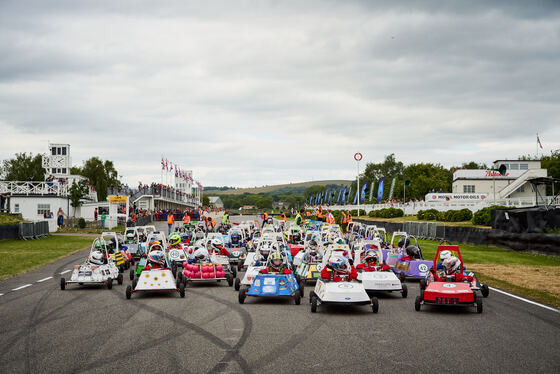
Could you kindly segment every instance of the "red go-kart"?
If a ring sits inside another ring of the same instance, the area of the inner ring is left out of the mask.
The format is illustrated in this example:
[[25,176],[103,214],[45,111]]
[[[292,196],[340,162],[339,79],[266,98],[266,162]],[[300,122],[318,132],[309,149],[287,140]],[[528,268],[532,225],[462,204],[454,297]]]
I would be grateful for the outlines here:
[[464,282],[448,281],[442,272],[436,270],[440,252],[447,250],[451,251],[460,261],[460,269],[463,269],[463,260],[458,246],[452,245],[440,245],[434,258],[433,272],[432,276],[421,280],[420,284],[421,294],[415,298],[415,310],[420,311],[422,304],[450,306],[475,306],[478,313],[482,313],[483,307],[482,296],[478,295],[476,291],[480,291],[475,277],[472,282]]

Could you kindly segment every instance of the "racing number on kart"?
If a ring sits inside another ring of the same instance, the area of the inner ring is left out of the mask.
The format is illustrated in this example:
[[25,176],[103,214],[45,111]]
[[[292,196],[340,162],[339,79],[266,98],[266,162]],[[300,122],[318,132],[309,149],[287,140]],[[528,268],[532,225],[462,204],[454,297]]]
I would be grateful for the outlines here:
[[441,304],[458,304],[460,299],[456,298],[437,297],[436,298],[436,303]]

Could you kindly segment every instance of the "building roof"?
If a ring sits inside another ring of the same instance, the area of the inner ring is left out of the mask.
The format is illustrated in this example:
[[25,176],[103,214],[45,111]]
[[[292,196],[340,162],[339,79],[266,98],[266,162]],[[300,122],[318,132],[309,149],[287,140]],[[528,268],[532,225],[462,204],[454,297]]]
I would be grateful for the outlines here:
[[222,201],[219,196],[209,196],[209,199],[210,203],[222,202]]

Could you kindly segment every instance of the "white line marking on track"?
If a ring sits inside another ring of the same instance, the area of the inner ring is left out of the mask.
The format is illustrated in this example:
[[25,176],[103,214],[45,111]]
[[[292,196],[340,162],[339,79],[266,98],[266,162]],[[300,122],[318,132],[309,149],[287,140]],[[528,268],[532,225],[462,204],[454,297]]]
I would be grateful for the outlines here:
[[70,272],[72,270],[65,270],[65,271],[58,273],[62,275],[63,274]]
[[50,277],[48,277],[41,279],[35,282],[40,283],[53,278],[51,275]]
[[3,296],[5,294],[1,293],[0,292],[0,296]]
[[531,300],[520,297],[516,295],[511,294],[502,290],[491,287],[489,287],[490,290],[495,291],[519,300],[529,303],[557,313],[560,313],[560,310],[557,309],[552,307],[535,302]]
[[23,285],[19,287],[12,289],[12,291],[16,291],[30,286],[33,284],[25,284],[27,285]]

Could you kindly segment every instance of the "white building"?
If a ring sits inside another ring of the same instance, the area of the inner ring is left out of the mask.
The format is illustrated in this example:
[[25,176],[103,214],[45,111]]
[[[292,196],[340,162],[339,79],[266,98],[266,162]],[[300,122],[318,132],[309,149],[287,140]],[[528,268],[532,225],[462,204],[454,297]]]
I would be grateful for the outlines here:
[[[453,175],[452,192],[455,194],[467,194],[483,196],[493,200],[495,195],[495,200],[509,198],[531,198],[535,196],[535,192],[532,185],[528,180],[537,177],[547,177],[547,170],[541,168],[541,164],[539,160],[495,160],[493,168],[497,169],[502,164],[506,166],[506,172],[503,176],[498,172],[490,170],[480,169],[476,169],[472,170],[464,169],[457,170]],[[539,192],[544,196],[546,192],[544,186],[540,186],[543,190]]]
[[222,209],[224,208],[224,204],[220,197],[218,196],[209,196],[209,201],[211,206],[216,208],[220,208]]

